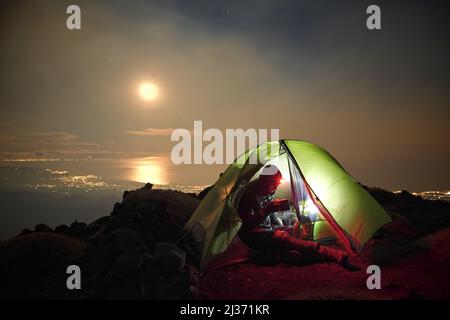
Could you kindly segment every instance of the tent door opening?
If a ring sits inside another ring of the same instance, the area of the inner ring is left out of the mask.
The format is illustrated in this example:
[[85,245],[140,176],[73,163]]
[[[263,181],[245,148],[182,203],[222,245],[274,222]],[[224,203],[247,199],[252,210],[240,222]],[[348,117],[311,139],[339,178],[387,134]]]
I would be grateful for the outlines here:
[[[262,227],[274,230],[281,230],[288,231],[291,235],[301,239],[318,241],[324,243],[332,243],[336,241],[336,235],[331,227],[311,198],[306,185],[298,169],[281,145],[281,149],[279,155],[266,162],[265,165],[275,165],[280,171],[283,177],[282,181],[276,190],[273,199],[277,200],[287,199],[289,202],[289,210],[279,211],[271,213],[261,224]],[[262,165],[257,169],[256,173],[251,174],[248,179],[242,178],[240,186],[231,197],[232,202],[237,208],[241,197],[250,183],[256,182],[260,175],[264,166]]]

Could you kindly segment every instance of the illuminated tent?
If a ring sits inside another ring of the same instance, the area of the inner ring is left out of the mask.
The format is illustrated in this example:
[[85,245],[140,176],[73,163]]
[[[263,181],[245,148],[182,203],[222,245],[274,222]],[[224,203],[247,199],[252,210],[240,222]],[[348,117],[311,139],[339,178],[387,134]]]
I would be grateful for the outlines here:
[[185,235],[189,235],[190,242],[195,244],[193,251],[197,257],[197,262],[202,270],[216,258],[240,250],[238,232],[242,223],[236,209],[240,198],[250,182],[257,179],[263,167],[268,164],[275,164],[280,170],[285,181],[276,191],[275,197],[286,198],[290,201],[292,212],[299,216],[308,216],[314,223],[313,237],[315,241],[324,242],[339,240],[346,250],[360,253],[364,245],[379,228],[391,220],[383,209],[361,185],[345,171],[341,165],[326,151],[312,143],[296,140],[281,140],[262,144],[238,157],[221,176],[208,193],[185,226]]

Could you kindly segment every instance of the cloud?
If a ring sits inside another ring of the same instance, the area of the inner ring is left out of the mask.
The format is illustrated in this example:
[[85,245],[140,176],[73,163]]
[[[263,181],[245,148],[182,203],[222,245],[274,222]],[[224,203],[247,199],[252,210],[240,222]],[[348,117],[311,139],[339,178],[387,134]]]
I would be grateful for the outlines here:
[[174,130],[173,128],[145,128],[147,129],[139,130],[131,130],[124,132],[130,135],[143,136],[170,136]]
[[[368,32],[364,26],[364,5],[325,3],[319,5],[301,1],[256,1],[212,4],[171,1],[134,2],[112,1],[105,3],[82,2],[82,10],[89,14],[81,32],[68,32],[60,18],[65,6],[48,0],[36,7],[32,1],[21,1],[9,10],[2,10],[0,37],[5,48],[0,54],[3,68],[0,77],[0,112],[0,152],[37,152],[41,155],[64,153],[72,157],[109,151],[126,152],[168,153],[172,145],[169,137],[173,128],[191,128],[194,120],[202,120],[207,128],[280,128],[283,136],[310,140],[326,148],[352,173],[368,184],[397,188],[403,181],[413,181],[408,189],[425,182],[448,184],[446,177],[449,149],[445,147],[450,130],[447,124],[449,99],[446,76],[449,47],[440,40],[444,37],[445,10],[423,10],[416,5],[406,6],[395,4],[390,16],[402,11],[400,19],[386,19],[387,29],[380,33]],[[142,81],[155,81],[161,89],[161,98],[150,106],[138,97],[137,88]],[[215,178],[217,173],[204,167],[189,167],[185,175],[195,181],[197,177]],[[410,174],[410,170],[426,173],[424,179]],[[103,139],[115,139],[116,145],[107,145]],[[75,130],[81,137],[58,130]],[[395,160],[400,168],[386,167]],[[417,25],[417,17],[429,23]],[[400,167],[414,160],[415,166]],[[385,170],[386,175],[379,175],[378,168]],[[29,132],[50,131],[23,136]],[[360,154],[366,154],[368,158],[362,161]]]
[[49,143],[69,143],[77,140],[78,136],[77,135],[65,132],[39,132],[35,133],[28,133],[16,135],[6,135],[0,138],[0,142],[30,143],[39,144],[44,143],[48,144]]
[[0,138],[0,149],[3,156],[7,154],[45,154],[59,152],[57,153],[76,154],[91,153],[102,149],[102,144],[96,142],[80,140],[80,137],[74,134],[66,132],[39,132],[27,134],[4,136]]
[[[115,141],[111,140],[102,141],[98,142],[94,141],[86,141],[77,135],[69,132],[37,132],[28,134],[0,136],[0,161],[62,161],[99,160],[108,160],[145,157],[152,155],[158,155],[158,152],[152,149],[152,153],[145,149],[136,150],[136,148],[127,149],[122,145],[117,145]],[[173,129],[159,129],[169,132]]]
[[28,139],[35,142],[42,143],[47,143],[45,144],[54,143],[69,144],[74,142],[75,141],[79,138],[77,135],[65,132],[41,132],[39,133],[34,133],[26,135],[20,136],[24,139]]
[[35,150],[50,150],[85,149],[96,149],[100,147],[100,143],[88,141],[83,141],[75,134],[64,132],[40,132],[38,133],[34,133],[2,137],[0,140],[0,146],[12,144],[22,149]]

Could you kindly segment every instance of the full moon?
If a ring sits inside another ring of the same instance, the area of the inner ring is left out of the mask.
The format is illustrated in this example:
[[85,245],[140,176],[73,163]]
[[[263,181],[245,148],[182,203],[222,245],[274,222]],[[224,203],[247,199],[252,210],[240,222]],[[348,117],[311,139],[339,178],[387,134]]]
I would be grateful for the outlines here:
[[151,101],[155,100],[158,96],[158,92],[159,92],[158,88],[155,84],[151,83],[144,83],[140,85],[139,90],[140,95],[142,98],[143,99],[147,101]]

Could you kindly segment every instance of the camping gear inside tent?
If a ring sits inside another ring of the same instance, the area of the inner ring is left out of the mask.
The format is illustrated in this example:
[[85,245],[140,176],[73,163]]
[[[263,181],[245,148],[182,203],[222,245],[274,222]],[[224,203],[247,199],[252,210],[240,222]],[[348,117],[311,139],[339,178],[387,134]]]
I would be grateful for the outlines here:
[[337,241],[348,251],[360,253],[364,245],[379,228],[391,220],[384,210],[362,186],[344,170],[342,166],[325,150],[311,143],[298,140],[281,140],[264,143],[244,153],[233,162],[209,191],[187,223],[184,230],[189,239],[192,252],[202,270],[217,257],[231,255],[243,248],[237,235],[242,223],[237,211],[240,198],[250,182],[258,178],[264,166],[272,164],[279,168],[283,176],[283,181],[275,192],[275,198],[289,199],[290,209],[276,214],[283,227],[292,227],[292,235],[324,243]]

